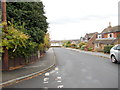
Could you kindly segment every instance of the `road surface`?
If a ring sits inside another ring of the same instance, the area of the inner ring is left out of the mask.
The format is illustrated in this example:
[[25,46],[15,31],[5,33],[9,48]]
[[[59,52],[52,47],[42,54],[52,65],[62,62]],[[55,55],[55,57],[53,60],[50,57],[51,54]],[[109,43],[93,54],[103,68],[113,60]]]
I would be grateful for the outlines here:
[[62,48],[54,48],[54,51],[56,56],[57,64],[55,70],[53,70],[44,74],[41,75],[29,80],[23,81],[19,83],[6,87],[9,88],[118,88],[118,64],[113,64],[109,59],[95,56],[70,50]]

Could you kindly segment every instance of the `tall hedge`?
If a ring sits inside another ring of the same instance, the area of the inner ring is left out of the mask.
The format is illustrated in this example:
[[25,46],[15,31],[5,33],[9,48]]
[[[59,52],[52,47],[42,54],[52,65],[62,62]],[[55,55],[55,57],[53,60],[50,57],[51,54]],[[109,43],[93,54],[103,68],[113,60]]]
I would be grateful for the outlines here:
[[[31,40],[37,43],[40,43],[44,41],[43,39],[46,32],[47,32],[48,24],[46,20],[48,18],[43,14],[45,14],[44,10],[44,6],[42,2],[8,2],[7,5],[7,21],[10,21],[17,26],[20,26],[24,24],[25,31],[23,32],[25,32],[31,36],[30,40]],[[12,20],[13,18],[13,22]]]
[[[39,44],[43,44],[45,40],[44,39],[45,36],[47,32],[48,25],[47,21],[47,17],[45,16],[44,7],[43,3],[41,2],[8,2],[6,3],[7,7],[6,9],[7,11],[7,22],[11,21],[10,22],[14,25],[14,27],[26,34],[29,35],[29,39],[27,40],[25,44],[26,44],[26,47],[16,47],[18,48],[14,51],[16,52],[11,52],[14,50],[10,49],[9,50],[9,54],[10,56],[19,57],[17,56],[27,57],[31,55],[32,53],[36,53],[36,52],[39,48]],[[9,27],[9,24],[8,25]]]
[[110,49],[114,46],[112,45],[107,45],[105,46],[104,47],[104,53],[110,53]]

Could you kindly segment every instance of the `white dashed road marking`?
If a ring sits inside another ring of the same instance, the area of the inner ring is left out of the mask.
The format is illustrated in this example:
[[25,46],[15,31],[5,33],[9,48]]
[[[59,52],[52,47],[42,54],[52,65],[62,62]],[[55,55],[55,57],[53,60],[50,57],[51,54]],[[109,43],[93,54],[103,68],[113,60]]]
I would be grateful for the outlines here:
[[57,74],[59,73],[57,72],[56,72]]
[[49,73],[52,74],[56,72],[57,71],[53,70]]
[[43,88],[47,90],[48,88],[49,87],[45,87]]
[[44,82],[49,80],[49,78],[44,78]]
[[[57,67],[56,66],[55,70],[53,70],[49,72],[45,73],[44,83],[43,81],[44,85],[45,84],[44,88],[47,89],[48,89],[48,86],[45,85],[48,85],[48,81],[50,80],[49,76],[52,74],[56,74],[54,73],[56,72],[58,76],[59,71],[58,73],[59,68]],[[58,78],[53,79],[57,81],[56,85],[58,83],[57,89],[58,88],[63,88],[62,81],[61,79],[63,79],[59,76],[56,77]]]
[[43,83],[47,83],[49,82],[45,82]]
[[45,73],[45,76],[49,76],[50,74],[49,73]]
[[63,85],[60,85],[56,88],[63,88]]
[[59,82],[63,82],[61,81],[56,81]]
[[62,78],[60,77],[55,78],[58,80],[59,80]]
[[57,66],[55,69],[56,71],[59,70]]

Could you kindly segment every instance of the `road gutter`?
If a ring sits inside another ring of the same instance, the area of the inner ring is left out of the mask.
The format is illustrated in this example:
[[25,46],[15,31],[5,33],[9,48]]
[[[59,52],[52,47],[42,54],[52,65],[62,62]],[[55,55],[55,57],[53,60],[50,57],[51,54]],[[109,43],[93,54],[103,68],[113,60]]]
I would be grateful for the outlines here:
[[[104,58],[110,59],[110,57],[102,56],[103,55],[98,55],[85,53],[91,55],[96,56]],[[83,53],[84,53],[86,52],[80,52],[80,50],[76,49],[68,48],[64,48],[67,49],[78,52]]]

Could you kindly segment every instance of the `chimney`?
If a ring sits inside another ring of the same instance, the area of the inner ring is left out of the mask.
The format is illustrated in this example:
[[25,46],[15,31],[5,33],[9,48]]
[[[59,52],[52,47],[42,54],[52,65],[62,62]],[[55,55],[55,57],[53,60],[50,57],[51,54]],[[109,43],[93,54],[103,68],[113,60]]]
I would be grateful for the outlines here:
[[109,24],[108,28],[109,28],[113,27],[111,26],[111,22],[109,22]]

